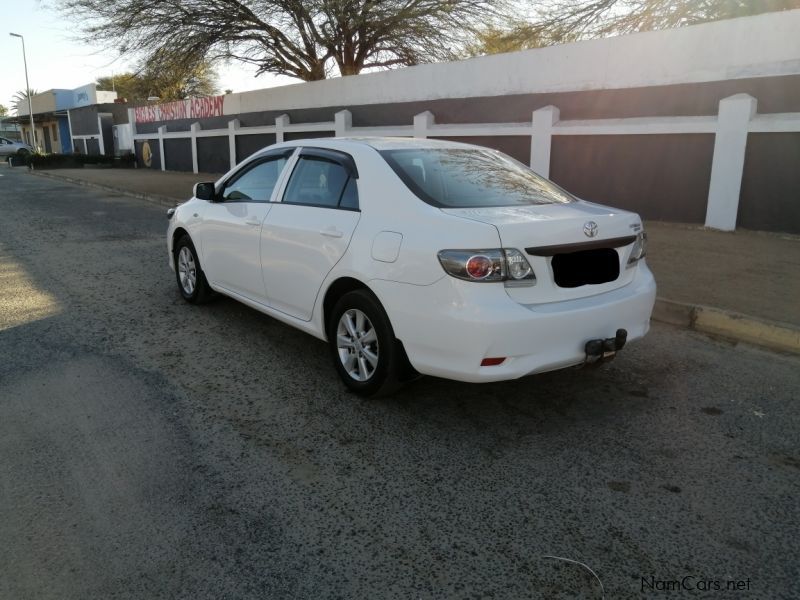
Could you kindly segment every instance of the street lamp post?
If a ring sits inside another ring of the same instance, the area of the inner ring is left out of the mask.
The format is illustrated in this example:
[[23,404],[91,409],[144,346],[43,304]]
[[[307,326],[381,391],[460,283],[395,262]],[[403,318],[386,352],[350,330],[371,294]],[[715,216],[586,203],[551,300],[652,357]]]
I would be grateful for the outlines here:
[[27,63],[24,38],[22,35],[14,33],[10,33],[9,36],[17,37],[22,40],[23,54],[23,58],[25,71],[26,87],[26,95],[28,99],[29,109],[29,114],[33,145],[34,149],[38,150],[38,146],[34,123],[31,94],[31,90],[28,79]]

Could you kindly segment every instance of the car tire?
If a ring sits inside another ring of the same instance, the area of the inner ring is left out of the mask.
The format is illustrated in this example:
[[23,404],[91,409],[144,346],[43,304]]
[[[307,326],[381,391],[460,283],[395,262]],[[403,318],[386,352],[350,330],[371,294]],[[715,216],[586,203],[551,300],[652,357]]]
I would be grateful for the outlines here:
[[378,300],[370,291],[362,289],[349,292],[341,297],[335,305],[328,322],[327,333],[334,366],[345,384],[352,392],[365,397],[386,396],[397,390],[401,384],[400,378],[406,361],[400,342],[396,339],[388,316]]
[[194,304],[201,304],[209,301],[212,296],[212,291],[201,268],[197,253],[188,235],[183,235],[176,242],[173,249],[174,264],[177,284],[182,297],[188,302]]
[[16,154],[19,156],[24,158],[30,154],[30,153],[31,152],[24,148],[22,148],[18,150]]

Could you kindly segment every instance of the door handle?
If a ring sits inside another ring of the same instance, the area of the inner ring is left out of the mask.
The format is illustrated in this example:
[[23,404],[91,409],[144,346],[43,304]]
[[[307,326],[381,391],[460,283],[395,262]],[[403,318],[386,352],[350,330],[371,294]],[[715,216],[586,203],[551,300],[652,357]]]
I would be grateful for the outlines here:
[[319,232],[322,235],[329,237],[335,238],[339,238],[343,237],[344,233],[332,226],[327,228],[323,229]]
[[245,220],[245,224],[254,226],[258,226],[261,225],[261,221],[255,217],[251,217]]

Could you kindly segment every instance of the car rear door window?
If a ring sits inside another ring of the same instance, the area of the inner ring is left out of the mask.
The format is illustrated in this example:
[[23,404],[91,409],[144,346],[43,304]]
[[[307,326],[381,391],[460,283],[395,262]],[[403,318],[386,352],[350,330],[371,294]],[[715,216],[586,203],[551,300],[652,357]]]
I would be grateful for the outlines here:
[[468,148],[431,148],[386,150],[379,152],[409,189],[425,202],[441,208],[461,208],[568,203],[576,200],[570,194],[515,160],[497,151]]
[[272,193],[280,175],[288,159],[288,155],[280,155],[263,160],[236,177],[226,184],[223,190],[223,201],[230,202],[246,202],[250,201],[257,202],[266,202],[270,201]]
[[358,201],[356,185],[355,181],[341,164],[325,158],[314,156],[300,156],[287,186],[283,201],[286,203],[331,208],[337,208],[358,209]]

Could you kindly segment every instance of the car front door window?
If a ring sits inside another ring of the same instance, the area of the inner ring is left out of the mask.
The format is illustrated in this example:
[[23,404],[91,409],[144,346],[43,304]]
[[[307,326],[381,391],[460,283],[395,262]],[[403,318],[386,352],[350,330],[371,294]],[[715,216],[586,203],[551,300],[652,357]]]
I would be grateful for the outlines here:
[[222,196],[223,202],[266,202],[270,201],[272,194],[281,173],[289,157],[284,155],[265,160],[250,168],[225,185]]

